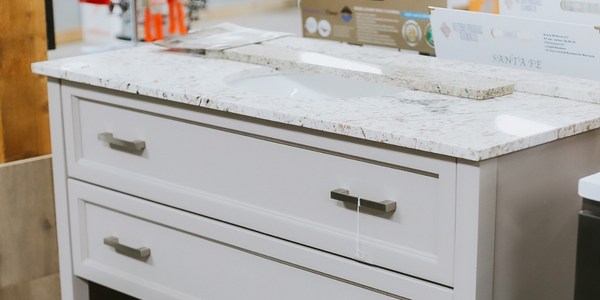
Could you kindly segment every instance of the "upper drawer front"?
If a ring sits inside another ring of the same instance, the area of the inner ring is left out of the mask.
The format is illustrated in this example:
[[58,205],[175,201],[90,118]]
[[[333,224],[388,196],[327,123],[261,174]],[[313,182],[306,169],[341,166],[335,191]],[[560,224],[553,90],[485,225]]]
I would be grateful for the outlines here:
[[[400,166],[375,162],[312,148],[302,148],[255,136],[236,133],[203,124],[192,123],[92,101],[72,96],[65,107],[68,172],[70,176],[159,202],[355,259],[358,248],[367,255],[360,259],[369,263],[452,286],[454,247],[454,215],[455,163],[431,160],[426,170],[405,170]],[[383,213],[364,208],[357,219],[357,207],[330,198],[330,192],[340,188],[348,190],[350,195],[376,201],[390,200],[397,203],[395,212]],[[137,144],[138,150],[123,151],[123,147],[136,147],[133,141],[144,141]]]

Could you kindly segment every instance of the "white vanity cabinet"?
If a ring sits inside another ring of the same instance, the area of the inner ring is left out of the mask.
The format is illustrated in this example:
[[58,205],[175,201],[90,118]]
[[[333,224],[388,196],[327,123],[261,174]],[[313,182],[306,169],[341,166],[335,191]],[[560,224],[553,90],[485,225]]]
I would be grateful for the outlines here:
[[[366,254],[364,262],[451,286],[453,281],[456,163],[450,159],[442,160],[397,153],[384,149],[375,150],[341,141],[329,141],[329,146],[306,134],[296,133],[303,141],[285,139],[285,131],[274,129],[280,136],[270,136],[266,126],[250,124],[200,112],[187,116],[188,120],[161,114],[161,106],[152,106],[125,96],[110,95],[74,88],[63,88],[63,99],[71,99],[64,105],[65,141],[68,173],[71,177],[253,230],[350,258],[356,254],[357,207],[331,198],[331,193],[342,188],[352,196],[364,198],[363,213],[359,219],[359,248]],[[375,202],[389,201],[396,205],[393,211],[383,212],[365,207],[371,199]],[[137,141],[145,146],[143,150],[118,149],[118,143]]]
[[[49,79],[50,105],[63,299],[86,299],[86,279],[143,299],[381,299],[448,300],[566,299],[574,277],[574,233],[576,229],[577,192],[571,181],[600,170],[597,162],[584,162],[586,156],[600,153],[600,136],[595,131],[481,162],[473,162],[297,127],[54,79]],[[356,205],[332,198],[362,202],[359,214]],[[357,248],[365,255],[357,259]]]

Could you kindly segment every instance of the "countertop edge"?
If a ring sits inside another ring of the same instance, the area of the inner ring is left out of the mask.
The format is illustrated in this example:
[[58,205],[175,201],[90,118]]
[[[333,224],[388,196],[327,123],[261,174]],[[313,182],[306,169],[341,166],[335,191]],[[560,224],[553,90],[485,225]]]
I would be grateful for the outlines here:
[[[477,162],[482,161],[540,145],[571,136],[595,129],[600,128],[600,119],[586,120],[574,126],[562,127],[498,145],[493,147],[478,149],[467,148],[459,146],[433,142],[416,138],[400,137],[400,142],[395,144],[391,138],[393,134],[385,134],[356,126],[347,125],[341,126],[332,123],[331,130],[318,129],[306,124],[299,124],[280,120],[284,118],[267,118],[273,111],[253,108],[255,115],[237,111],[228,105],[232,104],[220,100],[221,106],[214,101],[208,103],[204,100],[212,97],[205,95],[199,95],[193,99],[182,93],[162,90],[151,93],[153,89],[150,87],[127,84],[125,89],[116,89],[103,86],[101,80],[77,74],[80,80],[69,79],[69,70],[58,70],[42,66],[44,62],[32,63],[32,71],[38,74],[97,87],[169,101],[245,116],[301,127],[324,132],[328,132],[345,136],[420,151],[442,155]],[[320,120],[310,119],[303,116],[283,114],[291,119],[301,119],[315,122]],[[184,99],[190,99],[189,102],[177,100],[176,96],[180,96]]]

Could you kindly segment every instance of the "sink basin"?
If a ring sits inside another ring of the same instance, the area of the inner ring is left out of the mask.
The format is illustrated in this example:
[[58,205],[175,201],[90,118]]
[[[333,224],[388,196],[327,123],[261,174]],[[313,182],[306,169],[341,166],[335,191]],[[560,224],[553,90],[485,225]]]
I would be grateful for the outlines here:
[[378,83],[375,83],[329,75],[317,74],[271,74],[260,76],[243,78],[228,82],[229,85],[241,90],[262,94],[284,97],[309,99],[373,97],[391,95],[406,91],[407,89],[396,86]]

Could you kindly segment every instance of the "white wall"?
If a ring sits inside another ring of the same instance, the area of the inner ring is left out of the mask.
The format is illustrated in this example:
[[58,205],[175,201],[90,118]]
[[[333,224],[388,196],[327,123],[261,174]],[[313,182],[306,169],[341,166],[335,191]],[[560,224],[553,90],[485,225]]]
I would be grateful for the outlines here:
[[55,27],[55,31],[58,32],[76,29],[81,28],[79,4],[78,0],[53,0],[54,21]]

